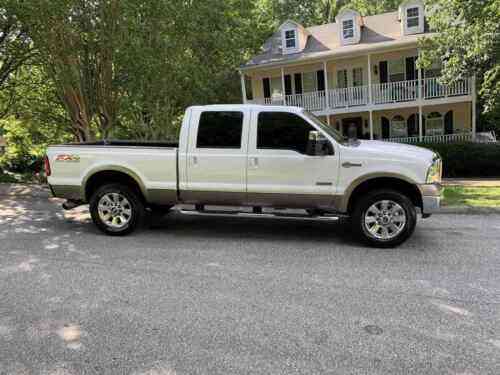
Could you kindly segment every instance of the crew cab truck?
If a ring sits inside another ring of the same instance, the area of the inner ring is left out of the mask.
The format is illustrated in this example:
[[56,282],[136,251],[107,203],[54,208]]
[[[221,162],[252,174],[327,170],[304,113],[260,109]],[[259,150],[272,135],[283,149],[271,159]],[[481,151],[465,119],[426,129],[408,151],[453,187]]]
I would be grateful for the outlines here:
[[[307,218],[327,218],[333,216],[344,216],[362,240],[373,246],[392,247],[404,242],[414,232],[418,211],[425,218],[439,209],[442,162],[438,155],[426,149],[407,145],[377,141],[349,140],[308,112],[298,107],[245,105],[190,106],[185,112],[178,144],[117,141],[49,146],[45,162],[49,185],[54,196],[66,199],[65,208],[70,209],[81,204],[89,203],[92,219],[99,229],[110,235],[124,235],[133,231],[141,222],[146,210],[166,212],[176,204],[192,205],[192,212],[206,214],[219,213],[226,208],[233,214],[283,214],[283,209],[302,212],[294,215]],[[208,210],[210,205],[220,207],[215,211]]]

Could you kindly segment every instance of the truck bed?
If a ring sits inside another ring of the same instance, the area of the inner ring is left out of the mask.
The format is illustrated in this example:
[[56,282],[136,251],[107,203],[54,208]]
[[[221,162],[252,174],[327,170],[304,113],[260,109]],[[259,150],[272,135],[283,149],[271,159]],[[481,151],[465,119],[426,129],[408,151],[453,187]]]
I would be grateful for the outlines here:
[[98,142],[76,143],[51,146],[48,148],[47,155],[52,171],[49,183],[52,187],[55,194],[64,198],[85,201],[89,198],[84,194],[90,179],[101,179],[106,177],[103,173],[121,173],[136,181],[144,195],[151,203],[164,203],[165,196],[168,202],[177,198],[178,175],[177,158],[178,150],[176,143],[131,141],[102,141]]

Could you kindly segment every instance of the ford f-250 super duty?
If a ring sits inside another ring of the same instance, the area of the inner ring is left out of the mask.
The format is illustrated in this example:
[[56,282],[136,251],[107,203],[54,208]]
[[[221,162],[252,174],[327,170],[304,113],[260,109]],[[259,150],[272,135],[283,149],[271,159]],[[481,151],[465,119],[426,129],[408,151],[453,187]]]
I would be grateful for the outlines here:
[[[123,235],[135,230],[147,210],[166,212],[176,204],[193,205],[191,212],[205,214],[227,212],[236,215],[289,215],[282,209],[291,209],[298,217],[323,219],[335,216],[345,216],[359,236],[371,245],[382,247],[396,246],[406,240],[414,232],[418,209],[425,218],[439,208],[442,162],[438,155],[428,150],[412,146],[378,141],[350,141],[306,111],[297,107],[244,105],[216,105],[188,107],[183,120],[178,144],[117,141],[52,146],[48,149],[45,165],[49,184],[54,196],[68,199],[64,207],[68,209],[89,202],[91,216],[98,228],[110,235]],[[215,210],[209,210],[210,205],[220,206]]]

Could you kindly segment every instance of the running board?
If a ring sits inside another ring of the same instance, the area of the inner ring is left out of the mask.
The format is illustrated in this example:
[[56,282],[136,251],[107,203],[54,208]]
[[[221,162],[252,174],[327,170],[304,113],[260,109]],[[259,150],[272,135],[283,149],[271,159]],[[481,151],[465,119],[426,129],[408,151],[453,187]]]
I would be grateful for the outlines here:
[[250,218],[272,218],[300,220],[313,221],[338,221],[340,217],[345,217],[345,215],[337,214],[329,214],[318,216],[313,216],[306,214],[291,214],[283,212],[269,213],[259,213],[235,211],[231,211],[207,210],[202,211],[192,210],[180,209],[177,211],[182,214],[196,216],[209,216],[228,217],[235,218],[233,217]]

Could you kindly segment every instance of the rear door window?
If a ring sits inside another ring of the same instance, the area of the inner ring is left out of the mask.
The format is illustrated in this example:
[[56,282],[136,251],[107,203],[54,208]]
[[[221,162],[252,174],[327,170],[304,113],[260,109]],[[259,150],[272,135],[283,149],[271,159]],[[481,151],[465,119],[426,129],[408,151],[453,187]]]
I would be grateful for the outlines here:
[[214,148],[237,149],[241,149],[243,121],[243,113],[236,111],[209,111],[201,113],[199,122],[196,146],[198,148]]

